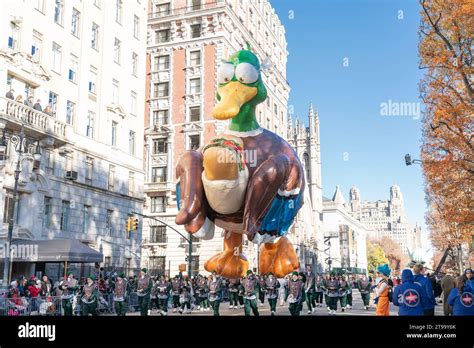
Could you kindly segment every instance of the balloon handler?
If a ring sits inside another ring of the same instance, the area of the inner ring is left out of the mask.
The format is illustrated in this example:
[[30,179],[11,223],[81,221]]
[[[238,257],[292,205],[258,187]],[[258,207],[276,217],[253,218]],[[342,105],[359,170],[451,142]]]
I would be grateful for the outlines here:
[[196,237],[207,240],[213,238],[215,226],[223,228],[225,232],[223,251],[212,257],[205,263],[205,269],[210,272],[215,271],[225,278],[238,278],[245,275],[249,267],[248,261],[242,253],[243,235],[260,246],[259,269],[260,274],[273,273],[278,279],[298,269],[298,259],[294,249],[286,234],[303,202],[304,180],[303,168],[296,153],[285,140],[258,124],[255,113],[256,106],[266,100],[267,92],[262,80],[260,62],[249,47],[232,55],[217,70],[218,87],[217,92],[217,103],[211,114],[217,120],[231,120],[228,129],[198,150],[187,150],[179,160],[176,168],[178,213],[176,217],[176,224],[184,226],[185,230]]

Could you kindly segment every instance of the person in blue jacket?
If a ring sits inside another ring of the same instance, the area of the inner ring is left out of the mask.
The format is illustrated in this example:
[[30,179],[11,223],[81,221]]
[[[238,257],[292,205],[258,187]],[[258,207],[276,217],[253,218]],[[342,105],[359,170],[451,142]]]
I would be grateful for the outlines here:
[[414,282],[414,277],[410,269],[405,269],[402,273],[402,283],[394,288],[393,299],[393,304],[399,307],[399,316],[423,316],[425,307],[430,305],[429,297],[428,297],[424,288]]
[[461,276],[457,279],[456,283],[456,287],[452,289],[448,297],[448,303],[452,308],[453,316],[474,316],[474,290],[468,283],[465,278]]
[[434,316],[434,307],[436,306],[436,302],[431,282],[424,274],[424,266],[420,264],[416,264],[413,266],[414,282],[424,288],[425,291],[428,297],[428,302],[424,310],[424,316]]

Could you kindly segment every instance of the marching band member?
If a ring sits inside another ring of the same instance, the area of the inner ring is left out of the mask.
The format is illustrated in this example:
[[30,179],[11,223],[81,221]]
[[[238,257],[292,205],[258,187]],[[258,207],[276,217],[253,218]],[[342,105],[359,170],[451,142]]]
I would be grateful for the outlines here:
[[318,274],[315,279],[315,298],[316,306],[318,307],[322,307],[323,299],[323,294],[324,292],[322,287],[324,280],[324,278],[319,274]]
[[208,283],[209,293],[209,300],[210,304],[213,309],[213,315],[215,316],[219,316],[219,309],[221,298],[222,282],[222,278],[217,275],[216,271],[213,271],[211,277],[211,278]]
[[129,284],[125,277],[123,271],[117,275],[115,280],[111,284],[113,290],[114,300],[114,305],[117,316],[125,316],[127,311],[127,306],[126,299],[130,291]]
[[171,290],[171,286],[170,282],[166,280],[164,275],[161,275],[159,280],[158,280],[156,285],[157,291],[157,296],[159,303],[159,310],[161,315],[164,316],[168,315],[168,303],[169,295]]
[[267,278],[265,282],[264,289],[266,292],[268,298],[269,306],[270,304],[271,315],[274,316],[276,311],[276,307],[278,296],[278,290],[280,286],[278,279],[274,276],[272,272],[269,272]]
[[82,289],[81,302],[82,316],[88,316],[90,313],[93,317],[98,315],[97,311],[98,291],[98,286],[94,283],[95,279],[95,275],[89,275],[86,280],[86,285],[85,283]]
[[185,313],[191,313],[191,306],[192,288],[191,283],[188,279],[184,279],[181,286],[179,300],[181,307],[178,312],[182,314]]
[[68,272],[67,277],[60,282],[59,287],[62,305],[64,312],[64,316],[72,316],[73,314],[72,302],[76,291],[78,287],[78,283],[74,276],[73,272]]
[[173,279],[171,283],[172,289],[173,313],[174,312],[176,312],[180,307],[180,294],[181,290],[182,282],[179,276],[177,274]]
[[304,288],[306,296],[306,302],[308,309],[308,314],[314,313],[316,305],[315,300],[315,275],[312,271],[311,266],[307,265],[306,268],[306,279]]
[[147,268],[142,268],[139,274],[137,281],[137,287],[136,285],[137,290],[138,300],[140,308],[141,316],[145,316],[149,315],[151,311],[149,311],[150,294],[153,284],[151,277],[147,273]]
[[349,286],[345,276],[341,275],[339,278],[339,298],[341,306],[341,311],[344,312],[348,304],[347,303],[347,297]]
[[229,309],[235,308],[234,309],[240,308],[240,306],[238,302],[239,300],[239,294],[238,296],[240,285],[240,281],[241,280],[239,278],[231,279],[229,281]]
[[244,311],[246,316],[250,316],[251,309],[254,315],[255,316],[259,316],[256,297],[257,298],[256,294],[258,291],[259,283],[258,285],[258,280],[251,270],[247,270],[247,276],[242,280],[241,285],[243,289],[244,307]]
[[303,281],[299,277],[298,272],[294,271],[288,283],[287,288],[287,294],[286,299],[289,304],[289,309],[291,316],[300,316],[301,304],[303,300],[304,285]]
[[325,287],[327,294],[326,300],[329,308],[329,314],[335,315],[337,311],[337,303],[339,296],[339,290],[340,284],[337,278],[336,277],[334,272],[331,272],[331,273],[328,279],[325,283]]

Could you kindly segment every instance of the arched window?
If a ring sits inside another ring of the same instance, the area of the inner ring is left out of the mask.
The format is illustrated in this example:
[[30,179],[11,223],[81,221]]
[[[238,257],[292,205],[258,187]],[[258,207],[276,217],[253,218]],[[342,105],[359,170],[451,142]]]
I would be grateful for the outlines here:
[[309,155],[306,153],[304,153],[303,156],[303,164],[306,176],[306,180],[309,181],[310,179],[310,166]]

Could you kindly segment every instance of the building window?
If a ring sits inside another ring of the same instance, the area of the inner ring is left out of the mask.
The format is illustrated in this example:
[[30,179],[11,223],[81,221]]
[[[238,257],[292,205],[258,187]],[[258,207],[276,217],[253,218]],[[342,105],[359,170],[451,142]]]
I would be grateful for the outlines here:
[[92,111],[88,111],[87,121],[86,130],[86,136],[92,138],[93,138],[94,134],[94,125],[95,113]]
[[52,151],[46,151],[45,156],[46,154],[46,159],[45,168],[47,173],[51,175],[54,175],[55,160],[54,155],[56,154]]
[[170,69],[170,56],[168,55],[164,55],[166,56],[155,56],[154,61],[154,70],[157,71],[166,71]]
[[152,153],[153,155],[160,154],[166,154],[167,152],[167,140],[165,139],[154,139],[153,142]]
[[89,185],[92,185],[93,179],[93,167],[94,159],[91,157],[86,157],[86,168],[85,179],[85,183]]
[[200,146],[200,135],[198,134],[194,135],[189,135],[189,149],[193,150],[197,150]]
[[194,79],[190,79],[189,90],[191,95],[200,94],[201,92],[201,80],[200,78],[196,78]]
[[121,0],[116,0],[116,4],[115,19],[117,23],[121,24],[122,22],[122,17],[123,5],[123,1]]
[[13,22],[10,22],[11,33],[9,37],[8,38],[8,47],[15,50],[19,48],[19,44],[20,36],[21,29],[20,26]]
[[167,181],[167,167],[153,167],[152,170],[151,181],[154,183],[163,183]]
[[89,84],[88,89],[90,93],[96,94],[97,73],[97,69],[96,68],[91,66],[89,72]]
[[274,114],[277,115],[278,115],[278,106],[275,102],[274,107]]
[[71,31],[71,32],[74,36],[79,37],[80,23],[80,13],[77,9],[73,8],[72,12]]
[[43,227],[46,228],[50,228],[51,226],[51,222],[52,202],[52,198],[50,197],[45,196],[44,199],[44,206],[43,223]]
[[131,93],[131,111],[130,111],[132,115],[137,115],[137,93],[133,91]]
[[167,243],[166,225],[161,225],[159,226],[151,226],[150,229],[150,238],[149,242],[152,243]]
[[62,52],[61,45],[60,47],[57,43],[53,42],[52,47],[52,59],[51,66],[52,70],[56,72],[56,73],[60,73],[61,69],[61,50]]
[[129,153],[134,156],[135,154],[136,141],[136,137],[135,132],[130,130],[129,135]]
[[133,196],[135,191],[135,181],[134,174],[133,172],[129,172],[128,183],[128,192],[129,196]]
[[134,37],[138,39],[139,37],[139,25],[140,21],[138,16],[134,15]]
[[201,9],[201,5],[202,1],[200,0],[192,0],[192,11]]
[[36,31],[33,31],[33,40],[31,50],[31,55],[33,59],[36,63],[41,61],[42,47],[43,45],[42,34]]
[[98,50],[99,48],[99,27],[96,23],[92,23],[92,30],[91,47],[94,49]]
[[[19,224],[18,223],[18,216],[15,217],[14,204],[15,206],[15,200],[12,193],[8,191],[4,198],[4,202],[3,221],[5,223],[9,223],[11,219],[12,220],[15,219],[15,223]],[[19,208],[20,200],[18,200],[16,208],[16,211],[19,212]]]
[[132,75],[137,76],[138,68],[138,56],[137,54],[133,52],[132,55]]
[[71,54],[70,61],[70,69],[69,67],[68,77],[69,81],[74,82],[76,82],[76,78],[78,69],[78,59],[76,56],[72,55]]
[[155,213],[166,212],[166,196],[154,196],[156,197],[151,197],[151,205],[150,209],[152,213]]
[[170,40],[170,29],[163,29],[165,30],[161,30],[155,31],[155,42],[156,44],[169,42]]
[[108,190],[110,191],[114,191],[115,185],[115,166],[111,165],[109,165],[108,180]]
[[112,224],[113,210],[107,210],[106,216],[105,227],[105,233],[107,236],[111,236],[112,234]]
[[44,0],[36,0],[36,3],[35,8],[42,13],[44,13]]
[[67,231],[69,226],[68,227],[69,222],[70,206],[70,202],[68,201],[63,200],[62,203],[61,213],[60,220],[60,230],[63,231]]
[[114,62],[118,64],[120,64],[121,46],[121,42],[119,39],[115,38],[114,45]]
[[68,100],[67,102],[66,119],[66,123],[70,125],[72,125],[74,124],[75,114],[75,107],[76,107],[75,103],[72,102]]
[[48,105],[50,106],[51,110],[51,116],[56,116],[57,105],[58,101],[58,95],[55,93],[51,91],[49,92]]
[[114,79],[112,81],[112,103],[118,105],[119,95],[119,81],[118,81]]
[[89,227],[90,223],[90,211],[91,207],[87,205],[84,205],[83,208],[83,227],[82,229],[84,234],[87,234],[88,232]]
[[190,66],[192,67],[196,67],[201,66],[201,51],[193,51],[191,52],[190,53]]
[[55,0],[54,20],[54,22],[62,26],[63,24],[63,19],[64,5],[63,0]]
[[191,25],[191,38],[199,38],[201,35],[201,24],[193,24],[195,25]]
[[201,113],[200,110],[201,110],[199,106],[195,106],[197,107],[190,107],[189,110],[189,121],[192,122],[196,122],[200,121],[201,117]]
[[153,274],[157,276],[160,275],[160,276],[165,274],[166,270],[166,257],[164,256],[150,256],[148,260],[148,267]]
[[153,124],[156,125],[164,125],[168,123],[168,110],[155,110],[157,111],[153,111]]
[[171,8],[170,3],[163,3],[165,4],[160,4],[155,6],[155,10],[156,16],[163,16],[170,15],[171,13]]
[[112,146],[116,146],[117,142],[117,129],[118,123],[114,121],[112,121],[111,138],[111,144]]
[[155,98],[168,97],[169,95],[169,83],[167,82],[163,82],[165,83],[155,83],[154,86],[154,96]]

